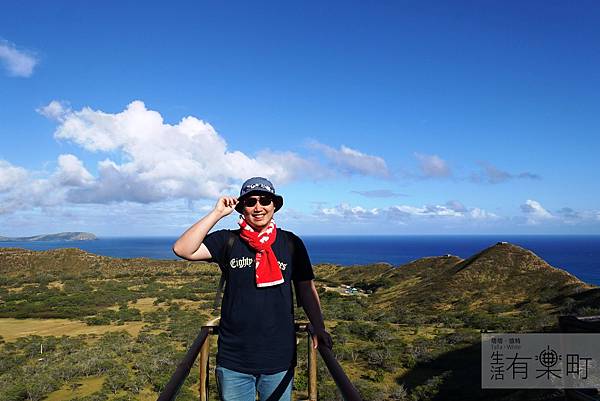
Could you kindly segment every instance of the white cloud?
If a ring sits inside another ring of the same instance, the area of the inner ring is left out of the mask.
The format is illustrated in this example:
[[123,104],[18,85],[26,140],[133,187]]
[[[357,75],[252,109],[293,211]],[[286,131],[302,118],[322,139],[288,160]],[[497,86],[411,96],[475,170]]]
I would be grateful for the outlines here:
[[387,215],[392,220],[396,219],[404,221],[411,219],[452,219],[465,222],[472,222],[495,221],[501,219],[498,215],[476,207],[472,208],[468,208],[458,201],[450,201],[445,205],[426,205],[421,207],[417,207],[405,205],[400,205],[392,206],[387,209]]
[[47,178],[36,178],[36,174],[31,173],[20,167],[16,167],[5,161],[0,161],[0,215],[9,213],[20,210],[29,209],[36,207],[45,207],[59,205],[64,199],[64,189],[57,181],[57,175]]
[[328,159],[332,162],[335,167],[345,174],[355,174],[379,177],[388,177],[390,174],[388,168],[384,159],[380,157],[366,154],[341,144],[340,150],[315,141],[313,141],[308,145],[312,148],[319,151]]
[[452,176],[452,172],[446,161],[441,158],[437,155],[430,155],[418,153],[414,153],[414,156],[418,159],[419,163],[419,167],[423,176],[427,178],[440,178]]
[[327,216],[338,217],[349,219],[361,220],[375,217],[379,215],[379,209],[375,208],[369,209],[359,206],[351,206],[347,203],[343,203],[331,208],[321,208],[317,210],[317,215]]
[[34,68],[38,62],[38,60],[30,52],[17,49],[13,43],[0,39],[0,60],[4,65],[8,74],[11,76],[22,77],[28,77],[32,75]]
[[464,213],[445,206],[437,205],[429,205],[421,207],[417,207],[405,205],[391,206],[389,210],[392,216],[411,217],[463,217]]
[[563,207],[555,212],[557,216],[558,216],[565,221],[574,221],[578,220],[584,216],[580,213],[571,208],[567,207]]
[[591,209],[587,210],[575,210],[569,207],[564,207],[560,209],[555,211],[553,215],[562,222],[570,225],[581,224],[588,224],[600,221],[600,211]]
[[464,210],[456,210],[451,207],[439,205],[429,205],[418,207],[407,205],[395,205],[385,208],[373,208],[369,209],[361,206],[352,206],[346,203],[343,203],[331,208],[328,208],[320,206],[316,211],[317,216],[332,218],[341,218],[359,220],[378,218],[384,221],[388,221],[403,222],[412,219],[421,219],[444,218],[479,221],[488,220],[495,220],[499,218],[498,216],[479,208],[474,208],[468,209],[463,206]]
[[596,224],[600,219],[600,211],[593,209],[576,210],[569,207],[563,207],[552,212],[543,207],[538,201],[532,200],[528,200],[521,206],[521,210],[525,216],[527,224],[531,225],[550,224],[564,224],[572,226],[576,225],[583,226]]
[[69,111],[69,107],[66,103],[54,100],[47,105],[43,107],[36,109],[37,112],[46,117],[54,120],[61,121],[63,116],[67,115]]
[[59,168],[55,174],[59,184],[67,186],[73,186],[77,187],[84,186],[91,184],[94,179],[92,175],[86,170],[81,161],[76,156],[69,154],[60,155],[58,159],[58,164]]
[[[119,113],[107,113],[86,107],[78,111],[73,111],[61,102],[54,101],[38,110],[39,113],[56,120],[59,124],[54,134],[56,139],[72,141],[87,151],[119,156],[122,163],[108,158],[98,164],[98,178],[92,179],[82,163],[70,159],[70,183],[78,182],[78,188],[69,189],[68,200],[78,203],[105,203],[115,201],[131,201],[144,203],[181,198],[191,199],[214,198],[237,187],[238,183],[249,176],[258,175],[269,177],[276,185],[288,182],[299,177],[301,172],[316,171],[310,162],[291,152],[276,152],[265,150],[253,158],[239,151],[228,151],[226,142],[210,124],[191,116],[184,118],[175,125],[165,123],[160,113],[147,109],[142,101],[134,101]],[[66,165],[61,165],[64,178]]]
[[451,209],[458,212],[463,212],[467,211],[467,208],[460,202],[456,200],[453,200],[446,202],[446,206]]
[[475,220],[494,220],[500,218],[496,214],[489,212],[479,208],[472,208],[472,209],[468,211],[468,216]]
[[16,187],[22,183],[27,179],[28,174],[26,170],[20,167],[14,166],[8,162],[4,160],[0,160],[0,193],[8,191]]
[[274,152],[270,150],[265,150],[257,153],[256,160],[262,165],[267,165],[271,167],[273,171],[269,176],[278,176],[280,182],[288,182],[309,177],[318,178],[326,178],[326,173],[318,164],[307,160],[292,152]]
[[[252,156],[236,150],[229,150],[226,142],[210,124],[191,116],[184,118],[176,124],[166,124],[159,112],[147,109],[142,101],[134,101],[120,112],[110,113],[86,107],[79,110],[72,110],[67,103],[55,100],[37,109],[38,113],[58,123],[54,135],[57,140],[73,142],[84,151],[105,155],[104,159],[98,163],[93,174],[83,160],[72,154],[59,155],[55,172],[31,172],[5,164],[2,170],[2,186],[5,190],[2,212],[78,204],[107,204],[115,202],[132,202],[144,204],[183,199],[189,202],[198,199],[213,199],[225,193],[235,194],[241,181],[253,175],[268,176],[277,186],[295,180],[309,178],[328,178],[332,175],[316,161],[306,159],[293,152],[281,152],[265,149]],[[330,160],[335,160],[337,169],[355,174],[387,175],[387,167],[383,159],[343,146],[338,151],[324,145],[320,148]],[[368,210],[354,207],[344,211],[345,215],[367,216],[376,214],[376,210]],[[7,178],[16,176],[18,171],[21,181],[16,183]]]
[[522,212],[526,215],[528,224],[537,224],[544,221],[556,218],[549,212],[538,202],[534,200],[527,200],[521,207]]

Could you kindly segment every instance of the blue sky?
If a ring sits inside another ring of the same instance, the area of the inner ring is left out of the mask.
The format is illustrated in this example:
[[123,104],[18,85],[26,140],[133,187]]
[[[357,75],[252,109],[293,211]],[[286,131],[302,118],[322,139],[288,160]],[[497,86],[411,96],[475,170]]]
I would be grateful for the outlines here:
[[[256,175],[269,176],[286,201],[276,218],[279,225],[303,234],[600,234],[600,188],[597,183],[600,118],[600,4],[594,1],[454,2],[383,1],[379,2],[150,2],[118,1],[101,3],[6,1],[0,7],[0,235],[27,235],[64,231],[90,231],[102,236],[177,235],[208,211],[220,194],[236,194],[243,179]],[[235,216],[230,216],[219,227],[235,227]]]

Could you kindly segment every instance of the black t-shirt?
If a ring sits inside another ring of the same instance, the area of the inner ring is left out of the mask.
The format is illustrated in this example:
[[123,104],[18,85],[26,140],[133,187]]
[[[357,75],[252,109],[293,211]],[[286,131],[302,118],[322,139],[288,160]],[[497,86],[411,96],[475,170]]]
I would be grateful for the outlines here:
[[[272,247],[278,261],[285,282],[274,286],[257,288],[255,280],[255,251],[243,240],[239,237],[239,230],[219,230],[208,235],[203,242],[212,255],[212,260],[218,263],[225,277],[226,281],[222,302],[218,344],[217,364],[228,369],[250,374],[270,374],[286,370],[295,364],[296,350],[296,342],[291,281],[302,281],[314,279],[311,263],[303,242],[293,233],[277,229],[277,235]],[[236,236],[230,252],[227,243],[232,234]]]

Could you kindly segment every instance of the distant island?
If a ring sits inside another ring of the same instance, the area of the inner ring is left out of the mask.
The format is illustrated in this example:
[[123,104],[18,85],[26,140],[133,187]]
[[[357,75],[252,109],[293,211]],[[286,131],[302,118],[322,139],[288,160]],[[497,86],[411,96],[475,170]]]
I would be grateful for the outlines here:
[[98,239],[94,234],[85,232],[61,232],[63,233],[46,234],[28,237],[6,237],[0,236],[0,242],[15,242],[19,241],[24,242],[49,241],[85,241],[96,240]]

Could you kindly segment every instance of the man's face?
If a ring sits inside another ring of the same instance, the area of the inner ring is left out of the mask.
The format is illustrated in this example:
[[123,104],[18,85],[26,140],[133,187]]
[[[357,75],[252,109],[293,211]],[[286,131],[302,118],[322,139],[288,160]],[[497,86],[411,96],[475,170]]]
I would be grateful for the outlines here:
[[266,227],[270,222],[275,211],[275,207],[272,196],[266,195],[249,196],[243,200],[244,207],[242,212],[247,223],[251,225],[255,230],[260,231]]

